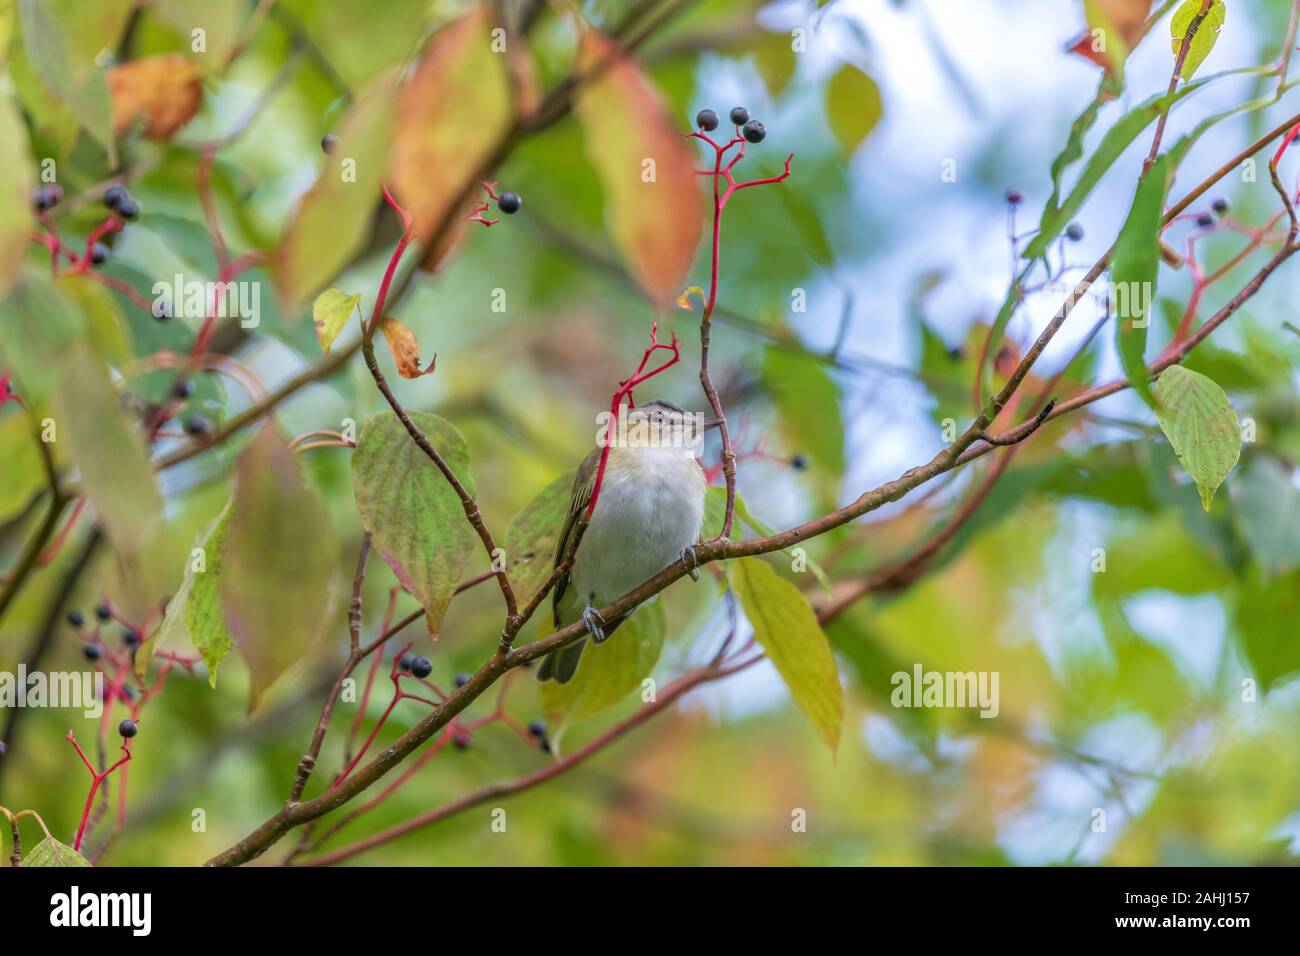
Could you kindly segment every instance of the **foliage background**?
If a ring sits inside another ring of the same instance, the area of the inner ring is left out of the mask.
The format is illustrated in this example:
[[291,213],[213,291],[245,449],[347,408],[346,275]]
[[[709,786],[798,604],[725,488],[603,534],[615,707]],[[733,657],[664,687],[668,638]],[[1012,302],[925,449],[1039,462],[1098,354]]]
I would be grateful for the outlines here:
[[[1145,407],[1126,392],[1037,435],[931,573],[900,593],[863,600],[828,629],[847,691],[844,737],[833,762],[768,664],[707,687],[571,774],[508,801],[509,833],[492,833],[488,807],[476,808],[359,859],[399,864],[1256,863],[1293,860],[1299,840],[1300,496],[1296,475],[1300,438],[1293,272],[1284,270],[1188,364],[1215,377],[1260,430],[1207,515]],[[729,412],[771,457],[741,463],[740,489],[751,511],[778,529],[817,515],[898,474],[942,448],[940,421],[969,419],[973,356],[1010,280],[1004,189],[1025,192],[1024,229],[1050,192],[1049,166],[1097,85],[1098,68],[1062,48],[1084,24],[1072,0],[842,0],[825,4],[695,3],[643,49],[646,69],[685,129],[697,109],[745,103],[770,133],[745,161],[752,175],[772,175],[792,150],[794,176],[780,187],[749,191],[728,210],[714,367]],[[486,232],[474,227],[433,281],[416,282],[395,312],[439,358],[437,375],[395,385],[407,408],[437,411],[464,431],[480,505],[496,530],[591,448],[591,419],[642,344],[655,312],[627,281],[603,230],[604,197],[580,123],[569,117],[519,148],[496,177],[525,198],[525,212]],[[232,658],[215,687],[179,676],[150,708],[135,749],[127,829],[104,859],[113,864],[194,864],[231,844],[281,804],[345,644],[344,595],[360,534],[345,450],[323,449],[302,458],[329,516],[321,537],[340,579],[333,627],[250,718],[247,671]],[[232,127],[284,67],[301,30],[352,89],[414,55],[421,37],[464,7],[424,0],[281,0],[230,69],[205,76],[200,114],[170,145],[134,144],[143,217],[118,238],[105,272],[146,288],[156,276],[215,276],[190,148]],[[232,249],[270,248],[323,163],[318,143],[343,110],[337,86],[307,57],[212,168],[221,219]],[[63,733],[94,734],[78,715],[27,713],[21,746],[6,754],[0,800],[39,809],[58,837],[75,829],[86,782]],[[357,836],[549,759],[493,726],[463,752],[448,750],[350,833]],[[837,582],[899,556],[937,527],[979,476],[981,462],[917,508],[897,504],[808,545]],[[240,439],[162,474],[168,532],[156,558],[175,569],[224,502]],[[24,113],[33,156],[56,156],[70,196],[106,175],[104,151],[85,133],[71,138],[10,45],[4,91]],[[912,667],[1000,672],[1001,715],[891,709],[889,674]],[[320,358],[306,309],[281,312],[265,270],[252,271],[263,284],[263,324],[237,353],[270,386]],[[12,404],[0,413],[0,545],[10,566],[40,515],[24,508],[44,478]],[[708,577],[665,594],[669,636],[654,675],[662,682],[709,655],[727,620]],[[380,412],[384,402],[356,360],[283,404],[278,419],[289,435]],[[499,596],[486,586],[457,598],[431,656],[442,685],[490,655],[499,627]],[[1233,0],[1223,34],[1201,74],[1275,60],[1291,6],[1281,0]],[[1080,215],[1086,237],[1064,251],[1085,268],[1108,248],[1123,221],[1148,140],[1142,136],[1102,181]],[[250,6],[158,0],[135,29],[134,55],[184,50],[187,16],[238,32]],[[189,346],[195,322],[157,323],[117,296],[71,307],[123,337],[130,356]],[[1194,148],[1178,176],[1184,190],[1294,109],[1293,99],[1221,123]],[[0,670],[15,670],[75,549],[75,540],[22,593],[0,628]],[[1128,106],[1165,87],[1172,64],[1163,26],[1129,60],[1125,96],[1106,107],[1088,145]],[[1171,115],[1171,140],[1204,116],[1258,95],[1267,80],[1240,76],[1216,83]],[[380,216],[362,256],[331,284],[372,301],[396,233]],[[542,12],[529,46],[546,81],[564,74],[574,51],[573,31],[553,10]],[[657,381],[662,397],[698,407],[693,316],[666,315],[688,343],[685,364]],[[1229,179],[1221,190],[1238,218],[1258,224],[1277,207],[1268,183]],[[51,372],[60,367],[59,343],[19,340],[14,298],[0,305],[4,367],[44,347]],[[117,587],[112,555],[100,551],[69,605],[85,609]],[[1061,296],[1031,296],[1008,327],[1013,342],[1032,340]],[[77,51],[112,46],[66,2],[49,3]],[[246,396],[207,381],[190,403],[220,421],[245,405]],[[393,577],[376,561],[366,582],[367,634],[375,633]],[[1095,317],[1082,308],[1042,361],[1051,370],[1069,355]],[[640,706],[634,696],[566,733],[569,749]],[[1097,344],[1080,379],[1106,381],[1120,372],[1108,340]],[[45,667],[79,669],[81,641],[63,627]],[[533,681],[519,679],[507,706],[523,722],[541,714]],[[1160,288],[1176,318],[1189,293],[1186,273],[1164,270]],[[879,125],[859,84],[836,79],[848,63],[879,84]],[[596,24],[616,23],[627,3],[589,2],[582,12]],[[1217,236],[1202,246],[1211,266],[1225,262],[1238,246]],[[413,724],[423,711],[409,702],[395,711],[385,737]],[[790,55],[788,29],[810,29],[809,53]],[[34,247],[24,276],[38,284],[48,253]],[[131,388],[155,399],[168,378],[143,376]],[[95,222],[87,208],[63,226],[83,236]],[[1242,702],[1242,677],[1259,679],[1259,701]],[[808,833],[791,833],[792,809],[808,810]],[[191,832],[192,809],[206,809],[207,833]],[[807,290],[807,313],[790,311],[793,289]],[[1203,315],[1237,289],[1212,289]],[[1094,548],[1106,548],[1106,573],[1092,573]],[[507,289],[507,311],[491,310],[495,288]],[[1090,829],[1097,807],[1107,810],[1106,833]],[[939,178],[947,158],[956,159],[956,182]],[[15,23],[15,6],[0,3],[0,24]]]

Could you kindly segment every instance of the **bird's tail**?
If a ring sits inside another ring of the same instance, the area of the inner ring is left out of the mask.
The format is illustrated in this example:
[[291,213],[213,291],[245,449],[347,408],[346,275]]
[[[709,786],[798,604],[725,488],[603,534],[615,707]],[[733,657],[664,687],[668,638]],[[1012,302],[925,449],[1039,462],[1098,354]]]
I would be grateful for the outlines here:
[[538,680],[543,681],[554,679],[558,683],[563,684],[568,682],[575,674],[586,642],[585,638],[555,650],[545,656],[537,673]]

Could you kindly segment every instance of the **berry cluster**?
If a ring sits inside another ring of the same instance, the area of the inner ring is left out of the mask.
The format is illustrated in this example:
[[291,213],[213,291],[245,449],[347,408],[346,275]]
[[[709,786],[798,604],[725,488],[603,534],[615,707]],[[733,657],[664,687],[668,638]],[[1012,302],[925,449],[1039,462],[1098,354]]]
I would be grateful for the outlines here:
[[[766,126],[760,121],[751,119],[748,109],[742,106],[732,107],[729,116],[731,123],[736,126],[740,135],[751,144],[761,143],[767,135]],[[699,111],[696,117],[696,127],[705,132],[710,132],[718,128],[719,118],[715,111],[706,108]]]

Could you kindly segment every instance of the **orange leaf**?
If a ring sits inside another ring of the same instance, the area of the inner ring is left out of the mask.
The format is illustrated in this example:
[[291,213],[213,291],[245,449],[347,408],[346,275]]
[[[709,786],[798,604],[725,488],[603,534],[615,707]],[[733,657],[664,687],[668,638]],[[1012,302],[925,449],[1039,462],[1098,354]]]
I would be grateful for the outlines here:
[[1129,54],[1143,37],[1143,29],[1152,5],[1152,0],[1089,0],[1084,4],[1089,30],[1067,49],[1118,75],[1122,75],[1123,66]]
[[190,121],[198,110],[202,94],[199,72],[192,62],[180,55],[168,54],[147,57],[127,62],[108,70],[106,76],[111,96],[114,133],[121,136],[139,121],[143,122],[144,135],[150,139],[167,140]]
[[582,68],[604,70],[578,97],[574,106],[584,128],[587,152],[601,179],[607,202],[607,220],[614,240],[641,287],[658,302],[668,304],[675,300],[694,258],[702,225],[702,205],[691,151],[670,116],[660,96],[632,59],[619,54],[616,44],[595,30],[583,35],[580,61]]
[[380,320],[379,327],[386,339],[392,353],[399,373],[403,378],[414,379],[434,371],[436,364],[436,353],[426,368],[420,369],[420,353],[418,341],[412,332],[401,322],[393,318],[386,316]]
[[420,62],[399,96],[390,160],[390,182],[399,201],[412,213],[416,233],[425,241],[465,198],[475,173],[491,155],[504,133],[511,117],[510,96],[506,57],[492,50],[491,12],[480,5],[438,31],[429,41]]

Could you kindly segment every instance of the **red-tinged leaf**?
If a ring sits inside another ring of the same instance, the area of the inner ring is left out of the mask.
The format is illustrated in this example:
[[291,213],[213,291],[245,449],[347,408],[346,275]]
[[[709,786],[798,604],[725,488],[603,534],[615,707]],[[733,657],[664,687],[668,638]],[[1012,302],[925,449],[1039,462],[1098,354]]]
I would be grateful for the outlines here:
[[314,492],[305,484],[294,455],[273,424],[262,428],[241,455],[236,472],[232,507],[221,560],[219,590],[229,629],[251,672],[250,711],[256,708],[269,686],[293,664],[307,659],[330,617],[335,595],[335,548],[326,515]]
[[412,213],[416,233],[426,240],[465,199],[473,174],[495,150],[511,119],[507,57],[492,50],[492,16],[487,6],[478,6],[433,34],[413,75],[403,86],[398,103],[390,165],[390,182],[399,201]]
[[177,54],[164,54],[126,62],[107,71],[107,79],[112,105],[113,132],[120,137],[139,123],[146,138],[157,140],[168,140],[191,120],[198,110],[202,96],[202,87],[198,70],[192,62]]
[[1142,38],[1144,26],[1152,5],[1152,0],[1085,0],[1084,7],[1089,30],[1069,49],[1107,70],[1117,77],[1122,77],[1124,65],[1131,51]]
[[580,62],[582,69],[602,69],[601,65],[611,62],[576,98],[575,109],[585,131],[587,152],[599,175],[606,196],[608,225],[616,245],[642,288],[656,301],[668,305],[675,300],[692,262],[700,236],[703,210],[689,141],[679,134],[660,96],[632,59],[618,55],[615,43],[591,29],[583,35]]
[[32,174],[33,165],[28,144],[27,131],[11,97],[0,97],[0,298],[7,292],[23,260],[31,241],[30,236],[33,227],[32,196],[34,185]]
[[362,246],[370,232],[372,216],[386,167],[392,121],[393,78],[386,76],[375,82],[350,108],[337,127],[338,144],[326,158],[320,176],[302,198],[284,236],[275,271],[276,288],[287,305],[294,307],[331,281]]
[[[461,580],[477,539],[465,516],[461,500],[434,463],[419,449],[395,414],[387,411],[367,421],[352,457],[352,477],[355,496],[364,527],[371,533],[374,550],[388,563],[401,583],[425,606],[428,632],[436,636],[451,596]],[[453,425],[436,415],[412,412],[408,415],[470,493],[474,494],[465,440]]]
[[420,348],[415,335],[401,322],[393,318],[385,316],[380,320],[379,328],[386,339],[395,361],[398,372],[404,378],[413,379],[434,372],[436,364],[436,353],[425,369],[420,367]]

